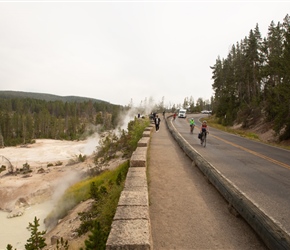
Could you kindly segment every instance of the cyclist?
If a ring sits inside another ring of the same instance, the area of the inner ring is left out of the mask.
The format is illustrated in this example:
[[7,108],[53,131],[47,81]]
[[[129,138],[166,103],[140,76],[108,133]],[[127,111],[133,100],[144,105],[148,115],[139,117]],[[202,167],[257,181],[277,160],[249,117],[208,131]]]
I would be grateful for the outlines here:
[[190,124],[190,133],[193,133],[193,130],[195,126],[195,123],[194,118],[191,118],[189,122]]
[[[202,123],[201,130],[200,131],[200,135],[203,135],[202,134],[203,132],[208,133],[209,133],[207,125],[207,121],[205,119]],[[202,136],[201,136],[200,136],[200,140],[202,140]]]
[[173,120],[175,120],[177,115],[175,112],[173,115]]

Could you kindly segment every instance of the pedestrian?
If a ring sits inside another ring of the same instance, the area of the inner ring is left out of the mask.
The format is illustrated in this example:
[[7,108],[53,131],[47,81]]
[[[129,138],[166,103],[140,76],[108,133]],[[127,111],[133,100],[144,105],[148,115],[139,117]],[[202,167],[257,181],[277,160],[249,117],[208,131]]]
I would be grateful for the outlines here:
[[157,114],[156,115],[154,120],[155,124],[156,132],[160,131],[159,130],[160,121],[161,121]]

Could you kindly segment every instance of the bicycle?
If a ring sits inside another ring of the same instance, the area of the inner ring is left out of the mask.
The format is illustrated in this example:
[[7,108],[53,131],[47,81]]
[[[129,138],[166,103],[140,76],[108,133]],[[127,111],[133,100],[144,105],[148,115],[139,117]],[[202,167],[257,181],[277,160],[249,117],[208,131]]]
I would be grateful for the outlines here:
[[201,137],[200,141],[201,139],[201,145],[204,147],[206,147],[206,143],[207,133],[209,132],[205,131],[202,131]]
[[193,134],[193,131],[195,126],[194,125],[190,125],[190,133]]

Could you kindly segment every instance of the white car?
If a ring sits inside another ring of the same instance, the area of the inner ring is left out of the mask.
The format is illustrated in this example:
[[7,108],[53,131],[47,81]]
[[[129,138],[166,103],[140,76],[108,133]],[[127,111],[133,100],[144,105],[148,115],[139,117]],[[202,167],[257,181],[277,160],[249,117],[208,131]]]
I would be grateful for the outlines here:
[[204,110],[200,112],[203,114],[211,114],[212,113],[211,109],[210,111],[208,110]]

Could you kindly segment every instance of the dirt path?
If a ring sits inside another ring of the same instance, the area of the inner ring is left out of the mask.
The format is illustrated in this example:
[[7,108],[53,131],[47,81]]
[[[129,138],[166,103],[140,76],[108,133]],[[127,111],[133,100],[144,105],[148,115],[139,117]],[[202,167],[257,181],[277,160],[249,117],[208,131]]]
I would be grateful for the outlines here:
[[267,249],[257,236],[244,220],[236,217],[229,213],[226,202],[211,184],[206,179],[202,174],[197,167],[193,166],[191,161],[183,152],[171,136],[166,127],[164,119],[157,134],[154,130],[151,141],[149,152],[149,186],[150,214],[153,242],[153,246],[155,250],[164,249],[168,250],[171,249],[186,250],[193,249],[253,249],[258,250],[263,249]]

